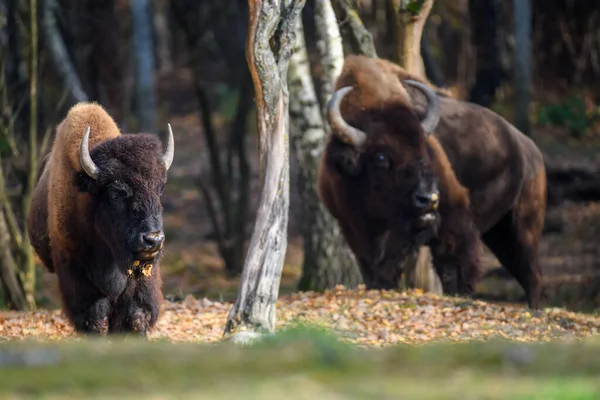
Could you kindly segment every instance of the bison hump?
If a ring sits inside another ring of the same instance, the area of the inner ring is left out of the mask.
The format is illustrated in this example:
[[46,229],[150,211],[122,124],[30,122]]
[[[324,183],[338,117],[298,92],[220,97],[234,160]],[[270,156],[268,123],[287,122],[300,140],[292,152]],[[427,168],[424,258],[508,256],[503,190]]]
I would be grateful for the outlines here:
[[101,105],[93,102],[80,102],[72,107],[63,121],[58,125],[57,129],[55,142],[53,148],[54,150],[63,151],[71,167],[75,170],[79,170],[79,148],[83,137],[89,125],[90,133],[89,143],[90,149],[102,142],[116,137],[120,135],[120,131],[115,121]]

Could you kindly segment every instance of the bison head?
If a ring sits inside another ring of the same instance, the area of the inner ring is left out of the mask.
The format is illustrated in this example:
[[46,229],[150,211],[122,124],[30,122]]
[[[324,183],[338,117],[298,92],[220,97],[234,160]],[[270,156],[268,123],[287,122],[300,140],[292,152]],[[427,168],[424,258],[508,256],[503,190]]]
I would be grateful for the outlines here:
[[[330,155],[337,169],[346,181],[347,192],[342,195],[349,206],[348,210],[353,216],[345,216],[356,220],[349,224],[366,231],[360,234],[368,243],[361,244],[355,243],[354,248],[363,247],[362,254],[356,254],[363,264],[375,265],[402,257],[403,248],[420,245],[436,233],[439,222],[438,207],[439,195],[436,176],[433,167],[431,151],[427,145],[427,138],[435,128],[439,120],[437,113],[437,96],[430,88],[420,82],[405,80],[407,84],[414,86],[424,94],[428,104],[423,119],[419,118],[411,105],[403,98],[392,99],[380,102],[377,107],[351,107],[353,102],[347,104],[347,119],[342,116],[340,106],[345,96],[354,89],[350,86],[342,87],[335,92],[328,105],[328,119],[337,145],[330,146]],[[360,92],[355,97],[360,99]]]
[[163,210],[160,199],[166,183],[168,170],[174,157],[174,140],[170,124],[167,134],[161,137],[151,134],[127,134],[101,143],[90,152],[88,143],[90,131],[89,126],[80,145],[80,162],[83,172],[77,174],[77,183],[81,191],[88,192],[91,198],[89,228],[95,232],[96,240],[100,240],[109,250],[114,258],[120,262],[130,264],[135,261],[152,261],[162,252],[164,238],[162,214]]

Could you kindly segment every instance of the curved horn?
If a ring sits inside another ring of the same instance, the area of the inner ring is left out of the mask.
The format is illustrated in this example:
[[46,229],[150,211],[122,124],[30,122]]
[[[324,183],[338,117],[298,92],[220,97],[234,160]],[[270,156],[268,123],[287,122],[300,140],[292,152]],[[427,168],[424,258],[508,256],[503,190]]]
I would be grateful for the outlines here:
[[162,161],[164,165],[166,170],[168,171],[172,163],[174,156],[174,139],[172,129],[170,123],[168,123],[168,131],[167,135],[161,135],[161,141],[163,146],[164,152],[162,156]]
[[439,102],[438,97],[434,91],[426,85],[420,82],[412,80],[404,80],[404,82],[420,90],[425,96],[427,100],[427,106],[424,118],[421,121],[421,126],[425,132],[426,136],[429,136],[437,126],[438,122],[439,122],[438,105]]
[[90,126],[88,126],[81,143],[80,148],[80,164],[82,168],[88,176],[97,181],[99,173],[99,169],[92,159],[89,152],[89,142]]
[[367,138],[366,133],[358,129],[353,127],[346,122],[342,116],[340,110],[340,104],[345,95],[353,89],[350,85],[337,90],[332,96],[328,104],[327,110],[329,123],[332,129],[332,132],[342,141],[355,147],[359,147],[363,145]]

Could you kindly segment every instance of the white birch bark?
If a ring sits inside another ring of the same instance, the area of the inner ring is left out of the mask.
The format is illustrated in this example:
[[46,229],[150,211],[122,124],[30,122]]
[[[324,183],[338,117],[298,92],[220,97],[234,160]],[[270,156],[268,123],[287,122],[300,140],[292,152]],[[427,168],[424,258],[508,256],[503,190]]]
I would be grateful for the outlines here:
[[[357,286],[362,280],[356,261],[340,231],[339,226],[320,200],[317,187],[318,170],[327,137],[325,118],[314,87],[304,37],[302,21],[299,20],[297,45],[290,61],[289,77],[290,93],[290,115],[292,127],[292,142],[299,165],[298,178],[299,192],[302,199],[302,228],[304,247],[303,273],[299,286],[299,290],[320,290],[332,288],[339,284],[351,288]],[[321,26],[317,33],[321,54],[320,60],[323,70],[322,98],[329,100],[334,81],[339,74],[343,61],[343,52],[335,15],[330,4],[320,10],[329,9],[334,18],[328,18],[327,23],[333,23],[334,27]],[[317,0],[322,3],[329,3],[329,0]]]

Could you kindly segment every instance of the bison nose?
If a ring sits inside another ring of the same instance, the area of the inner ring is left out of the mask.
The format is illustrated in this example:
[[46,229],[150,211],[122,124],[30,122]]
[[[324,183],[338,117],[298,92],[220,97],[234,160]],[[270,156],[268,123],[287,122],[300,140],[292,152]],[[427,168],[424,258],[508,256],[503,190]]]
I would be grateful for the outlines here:
[[439,199],[439,192],[434,192],[424,193],[415,193],[413,196],[413,204],[416,208],[421,209],[435,209],[438,207]]
[[159,231],[155,231],[157,232],[144,233],[142,236],[144,246],[146,251],[155,251],[161,248],[165,238],[164,233]]

